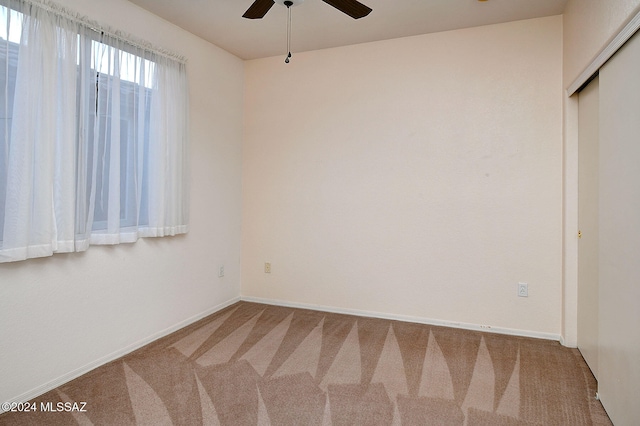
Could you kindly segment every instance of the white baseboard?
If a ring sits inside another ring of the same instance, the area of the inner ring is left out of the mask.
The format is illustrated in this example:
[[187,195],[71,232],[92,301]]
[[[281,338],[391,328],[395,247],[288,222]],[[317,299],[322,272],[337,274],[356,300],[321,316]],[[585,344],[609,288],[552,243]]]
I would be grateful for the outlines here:
[[[101,366],[119,358],[191,324],[203,318],[219,311],[239,301],[245,301],[285,307],[316,310],[326,312],[409,322],[423,324],[456,328],[510,335],[551,340],[562,342],[562,337],[556,334],[481,325],[467,323],[437,320],[428,318],[399,315],[378,312],[301,303],[270,299],[243,296],[234,298],[154,334],[76,369],[5,402],[14,403],[25,402],[52,390]],[[1,408],[0,413],[5,412]]]
[[480,325],[468,323],[438,320],[428,318],[384,313],[319,305],[301,303],[270,299],[242,296],[240,300],[245,301],[285,307],[315,310],[319,311],[350,315],[408,322],[431,325],[449,327],[470,330],[533,338],[557,341],[562,342],[561,336],[557,334],[490,326],[488,325]]
[[[1,402],[16,403],[25,402],[30,400],[56,388],[97,368],[132,352],[146,345],[194,323],[199,320],[219,311],[239,301],[239,296],[217,305],[203,312],[189,318],[163,330],[153,334],[143,339],[76,369],[7,401]],[[0,414],[5,411],[0,408]]]

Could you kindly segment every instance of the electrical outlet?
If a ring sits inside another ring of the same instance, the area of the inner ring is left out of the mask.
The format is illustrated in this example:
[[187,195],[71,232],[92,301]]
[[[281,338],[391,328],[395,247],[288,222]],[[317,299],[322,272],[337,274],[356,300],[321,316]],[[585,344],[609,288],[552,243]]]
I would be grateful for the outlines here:
[[519,298],[520,297],[528,297],[528,284],[526,283],[521,283],[518,283],[518,287],[517,289]]
[[264,267],[264,272],[267,273],[271,273],[271,263],[269,262],[265,262]]
[[219,267],[219,275],[217,276],[221,277],[224,277],[224,273],[225,273],[224,269],[224,265],[223,265]]

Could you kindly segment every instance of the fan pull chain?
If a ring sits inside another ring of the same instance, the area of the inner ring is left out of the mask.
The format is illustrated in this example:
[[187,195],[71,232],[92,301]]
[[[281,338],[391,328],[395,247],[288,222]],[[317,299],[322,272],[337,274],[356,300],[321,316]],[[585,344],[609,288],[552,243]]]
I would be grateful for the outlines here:
[[285,60],[285,63],[289,63],[292,56],[290,47],[291,41],[291,6],[294,4],[290,1],[285,1],[284,4],[286,5],[288,13],[287,30],[287,52],[288,52],[287,56]]

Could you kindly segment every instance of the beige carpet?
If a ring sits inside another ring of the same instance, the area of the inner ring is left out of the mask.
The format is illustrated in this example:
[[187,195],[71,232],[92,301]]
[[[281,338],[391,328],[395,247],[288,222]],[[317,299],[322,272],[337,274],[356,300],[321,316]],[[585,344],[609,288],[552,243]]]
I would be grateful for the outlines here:
[[42,403],[86,402],[85,412],[6,413],[0,416],[1,425],[133,425],[437,425],[600,425],[611,424],[595,397],[595,380],[577,350],[565,348],[556,342],[384,320],[240,302],[118,360],[105,365],[34,400],[38,409]]

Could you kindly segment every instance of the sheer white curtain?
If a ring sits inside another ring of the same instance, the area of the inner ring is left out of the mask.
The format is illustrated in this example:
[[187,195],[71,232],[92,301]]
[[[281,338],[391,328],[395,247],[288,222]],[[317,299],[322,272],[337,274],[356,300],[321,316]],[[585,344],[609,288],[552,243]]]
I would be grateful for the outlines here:
[[0,262],[13,261],[65,252],[86,250],[90,244],[113,244],[135,241],[138,237],[172,235],[188,232],[187,82],[184,63],[92,29],[89,25],[53,10],[51,4],[28,1],[0,1],[2,5],[0,31],[0,57],[0,96],[3,130],[0,141]]

